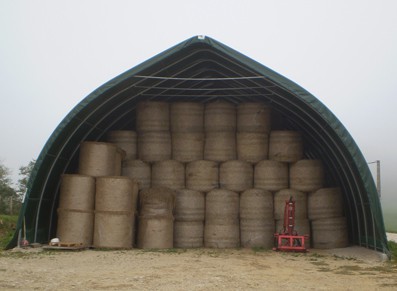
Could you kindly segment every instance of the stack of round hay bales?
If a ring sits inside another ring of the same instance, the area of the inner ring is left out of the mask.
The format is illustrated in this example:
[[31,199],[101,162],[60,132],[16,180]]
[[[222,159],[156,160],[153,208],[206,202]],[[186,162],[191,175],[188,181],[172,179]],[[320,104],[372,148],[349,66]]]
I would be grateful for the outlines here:
[[240,225],[241,247],[257,247],[270,248],[273,246],[274,242],[275,222],[273,214],[273,196],[271,192],[261,189],[250,189],[242,192],[240,199]]
[[204,106],[202,103],[194,102],[176,102],[170,104],[170,121],[172,141],[172,159],[185,163],[197,160],[202,160],[204,153]]
[[207,103],[205,106],[204,118],[205,134],[204,159],[212,161],[221,162],[231,160],[235,160],[237,156],[236,151],[236,108],[234,104],[224,101],[217,101],[215,102]]
[[[271,108],[261,102],[244,102],[237,105],[230,102],[219,100],[211,103],[146,101],[139,102],[136,108],[136,132],[127,130],[115,130],[108,133],[107,140],[112,143],[84,142],[81,146],[78,173],[95,177],[122,175],[136,180],[142,195],[139,225],[138,245],[145,248],[159,248],[172,247],[172,236],[176,247],[200,247],[203,243],[203,227],[205,247],[234,247],[240,245],[240,233],[242,246],[271,247],[274,231],[283,231],[284,208],[285,202],[291,195],[296,201],[295,228],[299,234],[310,234],[310,218],[313,228],[313,241],[317,240],[314,247],[324,247],[342,245],[348,240],[340,199],[323,193],[336,191],[323,189],[325,172],[320,160],[304,160],[302,133],[287,129],[282,119],[271,129]],[[173,190],[177,192],[175,224],[168,205],[159,206],[158,198],[164,194],[167,201],[171,199]],[[343,236],[346,241],[333,242],[331,238],[323,239],[323,231],[338,232],[335,236]],[[326,223],[330,219],[335,219],[340,229],[334,230]],[[203,199],[206,194],[205,226],[204,220]],[[66,213],[61,206],[58,212],[66,218]],[[274,205],[272,215],[268,215],[270,204]],[[191,217],[200,212],[201,217]],[[163,209],[160,217],[157,209]]]
[[138,156],[140,160],[147,162],[154,162],[171,159],[171,137],[170,130],[169,109],[169,105],[167,102],[155,101],[144,101],[138,103],[136,111],[136,127],[138,134]]
[[237,158],[240,160],[246,161],[254,164],[260,161],[268,158],[268,135],[270,131],[270,108],[262,103],[258,102],[247,102],[245,103],[240,103],[237,107],[237,136],[236,140],[237,152]]
[[322,188],[309,194],[308,199],[308,214],[312,227],[312,235],[313,247],[318,248],[333,248],[348,247],[348,234],[347,221],[343,214],[343,204],[341,192],[339,188]]
[[173,211],[175,203],[175,191],[164,187],[153,187],[144,189],[140,193],[140,213],[138,223],[138,227],[137,244],[139,248],[150,249],[156,249],[173,248]]
[[234,248],[240,246],[239,219],[239,194],[230,190],[222,189],[216,189],[209,192],[206,197],[204,240],[205,247],[214,248]]
[[203,246],[205,211],[205,194],[202,192],[186,189],[181,189],[176,191],[175,210],[174,233],[174,247],[179,248],[198,248]]
[[121,170],[121,164],[125,154],[118,146],[112,143],[94,142],[89,142],[87,141],[80,144],[79,165],[78,174],[91,176],[93,177],[108,176],[112,176],[119,175]]
[[57,237],[60,238],[61,242],[80,243],[84,246],[91,246],[93,237],[95,189],[95,178],[90,176],[73,174],[66,174],[61,177],[60,197],[59,200],[58,216]]
[[115,176],[113,177],[98,177],[96,180],[95,218],[94,229],[94,237],[93,241],[94,247],[101,248],[131,248],[133,245],[134,221],[138,194],[138,183],[126,177]]

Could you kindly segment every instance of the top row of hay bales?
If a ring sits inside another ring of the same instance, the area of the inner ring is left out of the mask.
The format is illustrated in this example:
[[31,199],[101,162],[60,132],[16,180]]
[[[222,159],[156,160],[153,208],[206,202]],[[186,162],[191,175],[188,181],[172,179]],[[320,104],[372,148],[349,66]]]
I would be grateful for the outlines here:
[[241,103],[237,106],[232,103],[224,101],[218,101],[204,104],[195,102],[178,102],[170,103],[158,101],[147,101],[138,103],[136,114],[136,129],[138,133],[143,132],[157,132],[161,131],[182,132],[231,132],[235,131],[242,132],[270,133],[270,108],[264,104],[259,102],[251,102]]
[[145,162],[155,162],[173,159],[185,163],[197,160],[209,160],[219,162],[231,160],[243,160],[254,164],[262,160],[269,159],[285,162],[295,162],[303,158],[303,144],[301,135],[298,131],[280,130],[271,130],[271,108],[260,102],[253,102],[241,103],[236,106],[232,103],[224,101],[218,101],[205,104],[194,102],[177,102],[171,103],[156,101],[147,101],[138,103],[136,113],[136,132],[123,130],[109,131],[107,141],[115,143],[126,151],[125,161],[139,159]]

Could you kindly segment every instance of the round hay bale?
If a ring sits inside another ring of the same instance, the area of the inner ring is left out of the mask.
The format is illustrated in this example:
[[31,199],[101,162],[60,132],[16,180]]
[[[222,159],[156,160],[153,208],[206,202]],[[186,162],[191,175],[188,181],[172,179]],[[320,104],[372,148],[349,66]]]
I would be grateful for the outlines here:
[[172,155],[171,146],[171,137],[170,132],[166,131],[160,132],[145,132],[139,133],[138,138],[138,155],[140,160],[147,162],[154,162],[171,159],[171,153]]
[[312,237],[313,247],[317,249],[326,249],[341,248],[349,246],[348,230],[346,217],[332,217],[334,218],[329,218],[312,221]]
[[135,131],[127,130],[114,130],[116,131],[112,131],[108,132],[107,137],[107,141],[115,144],[120,148],[126,153],[125,159],[136,159],[137,149],[137,135]]
[[196,102],[175,102],[170,104],[170,113],[171,131],[174,132],[204,132],[204,104]]
[[95,200],[95,178],[86,175],[70,174],[63,174],[61,177],[60,193],[59,204],[59,208],[66,209],[83,210],[87,210],[91,211],[94,210]]
[[102,211],[95,211],[94,236],[93,240],[93,244],[95,248],[121,248],[125,249],[132,248],[132,243],[133,221],[134,212],[124,212]]
[[212,161],[200,160],[191,162],[186,165],[186,188],[194,190],[206,192],[210,191],[219,187],[219,170],[218,163]]
[[273,195],[271,192],[261,189],[250,189],[243,192],[240,196],[240,219],[244,219],[247,220],[251,219],[258,220],[262,220],[273,219],[274,215],[273,214],[274,205],[273,207]]
[[227,224],[223,223],[217,223],[220,221],[207,220],[205,221],[204,236],[204,244],[206,248],[236,248],[240,247],[240,235],[239,222],[237,218],[237,220],[231,221]]
[[303,145],[301,133],[296,131],[271,131],[269,141],[269,159],[284,162],[295,162],[299,160],[303,157]]
[[155,132],[168,131],[170,130],[169,111],[169,105],[167,102],[155,101],[142,101],[137,104],[136,115],[136,128],[139,133],[146,132]]
[[265,133],[238,132],[236,137],[237,153],[237,158],[240,160],[246,161],[254,164],[262,160],[266,160],[268,157],[268,135]]
[[93,238],[94,224],[94,210],[79,210],[65,209],[59,208],[58,211],[57,234],[55,235],[63,242],[69,242],[82,243],[83,245],[88,247],[92,245]]
[[215,102],[207,103],[205,106],[204,120],[205,132],[236,132],[236,109],[235,105],[229,102],[223,101],[217,101]]
[[204,229],[204,221],[174,221],[174,247],[179,248],[199,248],[203,247]]
[[233,191],[240,192],[244,191],[253,187],[253,168],[251,164],[244,161],[235,160],[233,161],[229,161],[225,162],[220,165],[220,176],[219,174],[220,187],[226,189]]
[[140,160],[126,160],[123,162],[122,171],[122,176],[125,176],[138,182],[139,191],[140,190],[145,188],[149,188],[151,185],[151,168],[150,164],[147,163]]
[[162,249],[173,248],[173,216],[140,216],[138,220],[139,221],[138,230],[137,244],[138,248],[147,249]]
[[274,216],[276,220],[284,219],[284,215],[285,203],[288,199],[289,200],[291,196],[295,202],[295,219],[307,219],[307,194],[293,189],[284,189],[279,191],[274,194]]
[[166,187],[174,190],[181,189],[185,188],[185,172],[184,165],[180,162],[173,160],[169,160],[165,161],[160,161],[155,163],[152,167],[152,186],[155,187],[159,186],[162,187]]
[[181,189],[176,191],[175,207],[175,219],[178,221],[204,221],[205,217],[205,196],[203,192],[193,190],[185,189]]
[[185,163],[197,160],[202,160],[204,153],[204,133],[198,132],[173,132],[172,135],[172,159],[182,162],[186,162]]
[[209,221],[210,220],[220,220],[224,223],[229,225],[231,221],[238,219],[239,215],[239,194],[229,190],[223,189],[215,189],[207,193],[206,197],[205,214],[205,219]]
[[265,219],[267,220],[259,219],[241,219],[240,222],[241,242],[241,246],[245,248],[259,247],[266,248],[273,248],[274,244],[275,222],[274,219]]
[[309,193],[308,198],[308,216],[310,220],[314,220],[335,217],[339,217],[343,216],[343,205],[342,196],[341,192],[339,188],[323,188],[313,192]]
[[236,150],[236,136],[235,132],[207,132],[205,137],[204,154],[204,159],[218,162],[222,162],[230,160],[235,160],[237,155]]
[[133,211],[133,207],[136,206],[136,202],[138,194],[138,186],[136,182],[127,177],[116,176],[112,177],[111,176],[107,177],[98,177],[96,180],[96,186],[95,209],[97,211],[120,211],[129,212]]
[[288,168],[288,164],[276,161],[269,160],[265,160],[256,164],[254,172],[254,187],[257,188],[266,190],[271,191],[277,191],[288,188],[289,182]]
[[115,145],[110,143],[94,142],[83,142],[80,146],[79,165],[78,174],[86,175],[95,177],[106,176],[115,176],[115,169],[117,168],[116,161],[117,161],[116,156],[118,147]]
[[302,160],[290,165],[290,188],[296,189],[300,191],[306,192],[310,192],[315,191],[323,187],[324,181],[324,171],[322,163],[320,160]]
[[149,188],[141,190],[139,194],[140,207],[140,216],[168,216],[172,215],[174,208],[175,204],[175,200],[176,192],[168,188],[162,187],[152,187],[154,188]]
[[269,107],[262,103],[258,102],[242,102],[237,107],[237,132],[242,132],[269,133],[271,125],[271,111]]

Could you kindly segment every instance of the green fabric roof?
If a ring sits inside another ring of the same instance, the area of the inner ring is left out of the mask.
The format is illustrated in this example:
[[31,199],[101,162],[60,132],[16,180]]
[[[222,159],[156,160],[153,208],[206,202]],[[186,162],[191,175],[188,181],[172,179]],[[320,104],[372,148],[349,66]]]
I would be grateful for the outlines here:
[[[18,222],[19,230],[25,216],[28,241],[34,242],[47,242],[56,232],[57,207],[60,177],[63,173],[75,173],[77,168],[79,144],[84,140],[103,140],[105,133],[113,129],[135,129],[134,113],[137,102],[143,100],[159,100],[174,101],[191,100],[199,102],[207,102],[217,99],[224,99],[237,104],[244,101],[260,101],[268,103],[285,121],[283,127],[301,131],[304,137],[306,158],[317,158],[322,160],[328,170],[327,175],[329,185],[337,185],[342,188],[349,227],[349,239],[351,243],[380,251],[389,254],[380,203],[374,182],[365,159],[351,136],[335,116],[317,99],[304,89],[281,75],[219,42],[208,37],[192,37],[116,77],[97,89],[80,102],[57,127],[47,142],[38,158],[29,183],[26,197]],[[8,246],[15,246],[17,241],[17,232]]]

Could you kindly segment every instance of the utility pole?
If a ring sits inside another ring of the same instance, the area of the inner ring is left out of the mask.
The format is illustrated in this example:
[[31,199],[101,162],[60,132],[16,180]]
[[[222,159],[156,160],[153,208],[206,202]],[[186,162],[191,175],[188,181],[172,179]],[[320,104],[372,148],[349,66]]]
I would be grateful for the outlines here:
[[13,215],[13,198],[14,197],[10,196],[10,204],[9,209],[10,215]]
[[376,185],[379,198],[381,198],[381,186],[380,169],[380,160],[376,160],[376,161],[368,163],[368,164],[372,164],[376,163],[377,165],[377,174]]

